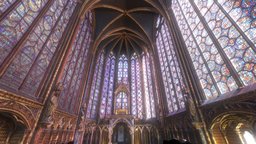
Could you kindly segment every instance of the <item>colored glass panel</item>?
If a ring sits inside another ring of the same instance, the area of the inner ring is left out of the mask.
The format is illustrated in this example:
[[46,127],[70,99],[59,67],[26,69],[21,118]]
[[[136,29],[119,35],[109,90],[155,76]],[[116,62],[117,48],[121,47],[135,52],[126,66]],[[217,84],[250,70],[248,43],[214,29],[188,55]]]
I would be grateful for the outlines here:
[[[216,38],[220,44],[226,55],[239,75],[245,86],[246,85],[256,82],[256,75],[254,70],[256,69],[256,56],[255,49],[252,48],[246,40],[247,36],[253,41],[248,41],[254,43],[255,43],[256,28],[250,26],[253,19],[251,16],[250,12],[246,12],[247,10],[240,10],[244,8],[235,8],[235,10],[229,10],[230,14],[228,16],[225,13],[225,12],[220,4],[212,1],[206,1],[204,2],[200,0],[195,1],[199,9],[203,8],[203,11],[200,11],[201,15],[204,17],[206,22]],[[247,1],[249,5],[245,4],[246,9],[250,9],[251,6],[254,7],[256,2],[252,2]],[[222,3],[227,11],[228,9],[228,5],[232,5],[230,0],[230,2]],[[228,17],[230,15],[236,20],[234,25]],[[242,36],[239,30],[243,30],[246,35]],[[241,17],[242,14],[242,20],[238,20],[237,16]],[[240,3],[246,3],[244,0]],[[240,27],[236,27],[237,23]],[[249,31],[250,34],[246,33]]]
[[0,3],[0,15],[8,9],[16,0],[1,0]]
[[79,28],[79,32],[77,33],[75,41],[73,45],[70,53],[68,56],[66,64],[64,68],[63,74],[60,82],[62,83],[63,87],[63,89],[59,98],[59,107],[64,110],[68,112],[73,113],[78,112],[78,107],[79,99],[81,95],[79,92],[82,87],[82,80],[86,66],[87,58],[88,51],[90,46],[92,34],[91,31],[92,28],[89,19],[89,15],[91,15],[90,11],[86,16],[81,22]]
[[18,89],[27,93],[34,95],[42,79],[57,48],[59,41],[61,38],[67,24],[76,4],[72,1],[55,1],[46,13],[42,18],[29,35],[25,43],[21,47],[21,49],[15,57],[3,76],[1,82],[2,80],[4,84],[8,84],[11,88]]
[[125,110],[128,110],[128,97],[126,93],[125,92],[121,92],[117,95],[116,100],[116,108],[115,106],[116,110],[122,109]]
[[145,110],[146,115],[146,119],[154,118],[156,116],[155,109],[155,103],[153,90],[152,79],[150,64],[149,59],[147,55],[144,55],[142,59],[143,78],[145,95],[145,101],[144,101],[146,108],[146,112]]
[[137,55],[135,53],[132,55],[131,62],[131,100],[132,98],[131,102],[132,112],[130,113],[136,117],[141,119],[143,117],[142,112],[143,111],[142,96],[141,78],[140,67],[140,61]]
[[102,52],[98,58],[97,61],[93,78],[93,81],[91,87],[89,102],[87,109],[87,112],[86,117],[91,119],[95,119],[97,115],[98,112],[96,111],[99,103],[99,97],[101,81],[103,68],[104,58],[104,52]]
[[120,59],[119,57],[118,68],[118,83],[127,83],[128,81],[128,60],[126,56],[125,55],[121,55]]
[[[15,45],[20,39],[30,26],[31,24],[38,15],[45,4],[46,4],[47,0],[37,0],[33,1],[29,0],[22,0],[24,1],[20,1],[18,5],[6,16],[0,22],[0,63],[1,65],[3,61],[11,51]],[[5,9],[7,8],[3,8],[3,4],[1,9]]]
[[[156,41],[159,57],[161,70],[162,72],[162,76],[165,88],[165,92],[167,97],[167,101],[169,113],[175,112],[176,111],[180,109],[184,109],[185,108],[185,104],[184,102],[186,95],[182,93],[182,88],[186,87],[184,86],[184,80],[181,73],[179,63],[177,57],[172,41],[169,30],[164,20],[162,24],[158,25],[158,29],[157,34]],[[160,22],[160,16],[158,19],[159,19]]]
[[102,118],[109,117],[111,115],[112,103],[113,96],[114,84],[114,78],[115,60],[115,56],[111,53],[108,57],[105,70],[104,78],[104,82],[102,92],[102,99],[100,109],[100,117]]

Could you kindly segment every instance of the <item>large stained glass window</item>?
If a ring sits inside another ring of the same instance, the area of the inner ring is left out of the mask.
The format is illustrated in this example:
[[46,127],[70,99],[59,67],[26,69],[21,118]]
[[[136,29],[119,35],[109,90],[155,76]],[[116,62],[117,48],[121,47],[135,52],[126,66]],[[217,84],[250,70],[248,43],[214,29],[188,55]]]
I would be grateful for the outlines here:
[[237,1],[225,0],[216,1],[198,0],[193,1],[191,0],[173,0],[172,9],[176,18],[188,50],[202,87],[204,91],[206,98],[211,98],[230,91],[234,90],[239,87],[245,86],[256,82],[256,66],[255,31],[255,18],[253,13],[255,5],[255,1],[247,1],[241,0]]
[[126,56],[125,55],[121,55],[119,59],[118,66],[118,83],[126,83],[127,85],[128,79],[128,60]]
[[[6,16],[0,15],[0,63],[1,65],[3,61],[8,55],[23,35],[28,29],[31,25],[34,20],[39,14],[44,7],[47,2],[47,0],[38,0],[34,1],[28,0],[23,0],[18,2],[18,3]],[[1,0],[0,5],[0,14],[1,14],[10,6],[15,2],[12,0]],[[60,5],[60,9],[64,7]]]
[[[10,87],[14,89],[24,91],[32,96],[35,94],[43,77],[46,72],[50,62],[58,46],[60,40],[76,5],[74,1],[65,0],[61,1],[54,1],[52,4],[42,17],[38,20],[36,24],[28,35],[26,35],[26,39],[22,45],[18,45],[20,49],[13,60],[7,68],[1,79],[1,83]],[[0,39],[0,64],[11,51],[15,45],[23,35],[29,27],[44,5],[45,5],[46,1],[36,1],[27,0],[23,1],[20,1],[18,5],[2,20],[0,22],[0,32],[1,30]]]
[[105,68],[104,81],[102,92],[102,97],[100,109],[100,118],[102,118],[109,117],[112,113],[111,114],[112,110],[113,95],[114,87],[114,81],[115,65],[115,61],[116,61],[115,57],[112,52],[111,52],[108,57]]
[[152,76],[149,58],[146,54],[144,54],[142,60],[143,77],[144,89],[145,92],[144,93],[145,100],[144,101],[146,108],[146,119],[152,118],[156,117],[155,106],[155,102],[153,88],[152,80]]
[[183,109],[185,106],[184,102],[186,95],[182,94],[182,89],[185,87],[184,82],[184,80],[182,76],[176,52],[172,43],[172,39],[170,35],[170,32],[167,26],[165,21],[160,21],[161,18],[159,16],[158,20],[158,24],[159,22],[157,29],[156,43],[159,57],[161,70],[162,72],[162,76],[166,94],[169,113],[171,113],[180,110],[178,109]]
[[132,115],[133,115],[137,118],[143,119],[143,112],[142,95],[142,86],[141,82],[142,78],[141,71],[141,62],[138,56],[134,53],[131,58],[131,99]]
[[97,115],[98,112],[96,111],[99,103],[101,82],[102,76],[103,67],[104,61],[104,52],[101,52],[101,53],[98,58],[97,61],[93,77],[93,81],[91,87],[91,89],[89,97],[89,104],[88,104],[86,117],[90,119],[95,119]]
[[79,92],[82,87],[82,81],[81,81],[84,75],[85,67],[86,69],[87,56],[91,41],[92,35],[92,23],[89,19],[91,12],[88,12],[84,19],[80,22],[79,30],[76,36],[75,42],[73,43],[72,48],[65,63],[65,64],[61,80],[60,81],[63,86],[63,90],[59,98],[59,107],[67,112],[69,112],[73,113],[78,111],[78,104],[80,99],[81,93],[79,93]]
[[119,93],[116,97],[115,109],[118,110],[128,110],[128,97],[126,93],[124,92],[119,92]]
[[3,0],[1,1],[0,2],[0,15],[6,11],[15,1],[18,1],[16,0]]

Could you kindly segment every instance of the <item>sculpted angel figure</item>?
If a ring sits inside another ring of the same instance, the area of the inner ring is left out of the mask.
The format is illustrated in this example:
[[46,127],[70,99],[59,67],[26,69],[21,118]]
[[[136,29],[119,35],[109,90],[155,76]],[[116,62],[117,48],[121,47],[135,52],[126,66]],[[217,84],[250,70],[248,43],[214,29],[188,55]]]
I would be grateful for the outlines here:
[[53,90],[52,96],[51,97],[47,103],[46,101],[46,105],[44,114],[42,120],[43,118],[42,122],[45,123],[52,123],[53,118],[53,114],[55,111],[58,105],[58,99],[61,92],[63,88],[61,84],[59,83],[58,83]]

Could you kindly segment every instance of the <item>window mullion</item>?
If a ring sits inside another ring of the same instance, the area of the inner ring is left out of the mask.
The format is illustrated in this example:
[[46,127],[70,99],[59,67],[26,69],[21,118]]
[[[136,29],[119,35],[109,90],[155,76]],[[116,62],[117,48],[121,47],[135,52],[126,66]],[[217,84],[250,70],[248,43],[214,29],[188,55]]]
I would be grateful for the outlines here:
[[114,90],[118,84],[119,83],[118,80],[119,75],[118,77],[119,69],[119,59],[117,54],[115,61],[114,71],[113,86],[112,101],[111,114],[112,114],[116,113],[114,112],[116,108],[116,103],[117,95],[115,95]]
[[145,92],[144,78],[143,71],[143,64],[142,59],[143,58],[139,57],[139,65],[141,69],[140,70],[140,74],[139,72],[140,76],[141,85],[141,89],[142,93],[141,91],[142,103],[143,101],[142,106],[142,119],[145,119],[146,117],[146,107]]
[[213,43],[216,47],[218,49],[219,53],[223,59],[225,64],[226,64],[231,74],[236,82],[236,84],[239,86],[237,87],[242,87],[243,85],[242,81],[241,81],[239,76],[234,68],[232,64],[228,58],[225,53],[215,36],[209,27],[204,18],[201,14],[199,10],[197,8],[195,4],[192,0],[190,0],[188,1],[192,4],[191,5],[202,23],[205,29],[208,33],[213,42]]
[[[80,72],[82,68],[83,62],[85,58],[85,56],[84,56],[86,52],[84,50],[83,54],[81,51],[82,51],[82,47],[80,50],[80,54],[81,52],[82,54],[82,58],[81,62],[78,66],[78,62],[81,57],[79,55],[76,61],[76,63],[75,70],[78,70],[78,75],[75,80],[73,77],[71,81],[70,83],[69,90],[68,88],[68,93],[66,93],[70,96],[74,96],[73,97],[70,102],[69,107],[71,107],[72,102],[76,99],[74,98],[79,96],[79,93],[76,94],[78,95],[74,95],[75,91],[76,93],[75,89],[72,93],[72,94],[69,95],[70,91],[70,87],[72,86],[72,82],[75,81],[75,85],[77,86],[77,84],[79,88],[80,86],[81,80],[80,83],[78,83],[79,79]],[[75,72],[74,70],[72,78],[73,76],[74,77],[76,71]],[[69,109],[70,111],[70,108]]]
[[21,1],[22,0],[17,0],[12,4],[10,4],[12,5],[8,7],[0,16],[0,22],[14,9]]
[[256,52],[256,48],[254,44],[252,42],[245,34],[242,30],[230,16],[224,9],[220,4],[218,1],[214,0],[215,3],[219,8],[225,15],[225,17],[227,17],[232,24],[237,30],[246,41],[251,48],[252,48],[254,52]]
[[110,61],[109,68],[109,74],[107,88],[106,94],[107,92],[106,100],[106,104],[104,110],[104,117],[108,116],[107,115],[107,113],[108,109],[107,111],[109,99],[109,92],[111,79],[111,75],[112,63],[112,58],[110,55],[109,59],[110,59],[109,63]]
[[[173,77],[171,71],[170,62],[166,49],[166,45],[164,44],[163,31],[160,31],[160,36],[164,45],[163,46],[164,52],[166,56],[168,66],[169,72],[170,78],[171,76],[172,84],[175,96],[174,94],[174,96],[176,100],[176,104],[178,108],[180,107],[178,102],[180,102],[178,100],[177,91],[175,86]],[[168,42],[168,39],[167,40]],[[175,109],[174,110],[175,112]]]
[[[98,102],[96,106],[96,111],[95,116],[96,114],[96,119],[99,119],[100,117],[100,110],[102,99],[102,90],[104,86],[104,80],[105,80],[103,76],[103,78],[101,77],[99,81],[99,88],[98,92],[99,90],[98,95]],[[102,77],[102,75],[104,76],[105,74],[107,61],[108,57],[107,58],[106,53],[103,52],[102,55],[103,55],[102,59],[103,59],[101,64],[101,60],[100,62],[100,66],[101,70],[100,74]]]
[[108,84],[107,93],[106,105],[105,109],[105,118],[107,114],[106,113],[107,113],[107,109],[109,100],[109,93],[110,85],[111,77],[111,73],[112,69],[111,71],[112,67],[112,57],[110,57],[110,61],[109,72]]
[[[55,31],[55,29],[59,23],[60,19],[63,17],[63,13],[64,13],[67,7],[68,3],[69,2],[67,2],[60,15],[56,21],[52,29],[51,28],[51,32],[48,35],[44,43],[40,49],[40,50],[35,59],[34,60],[34,61],[25,77],[20,85],[21,86],[17,89],[21,89],[24,83],[27,79],[36,63],[39,58],[44,50],[47,48],[46,45],[50,39],[50,38]],[[80,32],[79,34],[80,36],[82,32]],[[76,45],[79,43],[76,43],[75,46],[76,48]],[[81,29],[83,28],[82,26]]]
[[[164,65],[163,68],[162,72],[166,74],[161,76],[166,78],[165,79],[164,82],[163,80],[164,84],[165,88],[164,87],[166,97],[167,99],[167,105],[169,113],[171,112],[169,111],[174,111],[174,109],[172,99],[170,99],[171,103],[170,104],[172,109],[170,110],[168,105],[169,105],[167,93],[166,91],[168,90],[169,93],[168,94],[170,93],[170,88],[167,86],[171,85],[167,79],[167,72],[165,71],[167,71]],[[159,58],[162,59],[162,64],[164,64],[163,58],[164,54],[162,54],[162,51],[160,49],[164,48],[162,47],[160,47],[159,51]],[[159,47],[160,45],[160,39],[159,41]],[[157,37],[162,37],[160,35]],[[166,82],[167,84],[166,86],[165,84]],[[163,41],[162,42],[163,44]]]
[[[150,63],[149,59],[146,55],[145,63],[146,61],[146,67],[147,75],[148,89],[149,97],[150,103],[149,101],[150,105],[150,113],[151,117],[150,115],[151,119],[153,116],[153,111],[152,107],[155,107],[155,105],[152,105],[151,99],[154,99],[154,94],[153,96],[150,92],[150,87],[152,86],[153,88],[152,79],[153,81],[152,77],[152,73],[150,65],[147,65],[147,63]],[[149,76],[148,71],[150,71],[150,75]],[[151,86],[150,84],[151,82]]]
[[[158,47],[159,45],[158,50],[158,54],[160,65],[161,72],[164,73],[162,76],[164,86],[165,96],[167,100],[167,107],[170,114],[170,111],[174,111],[173,104],[172,100],[170,100],[171,102],[169,103],[168,101],[167,92],[166,93],[167,89],[170,93],[169,89],[168,84],[169,86],[169,82],[167,80],[167,75],[166,70],[164,65],[162,69],[161,66],[161,64],[164,64],[163,55],[161,49],[164,48],[160,46],[163,42],[158,39],[157,42]],[[156,37],[160,38],[160,35],[158,31],[158,36]],[[171,105],[171,109],[169,109],[169,104],[170,104]],[[165,77],[165,81],[164,79]],[[166,84],[167,82],[167,86]]]
[[[188,23],[187,19],[185,19],[185,16],[183,11],[181,10],[181,14],[182,13],[184,19],[187,25],[189,30],[190,30],[191,34],[190,35],[193,39],[193,40],[195,43],[199,52],[202,57],[205,67],[206,65],[207,71],[208,71],[211,78],[213,82],[213,84],[215,87],[218,93],[219,96],[221,93],[218,86],[217,87],[216,81],[213,76],[212,73],[209,68],[207,62],[204,57],[203,54],[203,53],[200,48],[197,42],[195,36],[194,38],[193,32],[191,28]],[[177,2],[180,8],[181,9],[181,5],[180,7],[180,3],[178,2]],[[189,35],[188,38],[186,39],[189,39]]]
[[[172,45],[171,45],[170,41],[172,40],[170,36],[169,38],[170,34],[169,36],[166,34],[169,33],[168,28],[167,30],[167,26],[164,25],[163,27],[165,31],[166,35],[167,39],[168,38],[168,42],[167,40],[169,46],[169,50],[173,58],[173,62],[175,65],[175,67],[174,68],[177,75],[177,80],[178,78],[180,88],[182,88],[181,84],[181,80],[179,79],[183,78],[178,76],[182,76],[178,73],[177,68],[180,66],[178,65],[180,64],[176,63],[175,58],[177,59],[175,53],[173,53],[173,49],[170,48],[174,46]],[[180,105],[180,101],[178,101],[179,106],[180,110],[182,107]],[[178,92],[177,90],[176,93]],[[183,99],[184,101],[184,98],[182,98]],[[183,95],[181,96],[183,97]],[[178,97],[178,94],[177,95]]]
[[135,99],[136,107],[136,117],[138,117],[138,98],[137,94],[138,96],[137,82],[137,76],[136,78],[137,72],[136,74],[137,69],[136,64],[137,64],[137,60],[135,58],[134,61],[134,72],[135,76],[134,74],[134,79],[135,85],[134,83],[135,87],[135,95],[136,99],[135,97],[136,101]]
[[[144,62],[145,66],[144,64],[145,68],[144,66],[145,70],[144,68],[145,72],[143,73],[145,73],[144,77],[146,78],[144,78],[146,82],[144,82],[148,85],[147,86],[145,91],[147,91],[148,95],[147,94],[148,98],[149,102],[148,101],[150,108],[149,106],[150,111],[149,115],[151,115],[149,117],[151,118],[152,117],[151,108],[150,96],[149,87],[148,73],[147,62],[147,57],[145,53],[144,58]],[[147,111],[146,112],[146,119],[147,117]],[[147,107],[145,108],[147,109]],[[146,104],[146,101],[145,102]]]
[[94,103],[94,100],[96,95],[95,94],[97,89],[97,85],[99,80],[98,77],[100,69],[102,56],[101,55],[100,53],[100,57],[97,64],[98,65],[96,70],[96,74],[95,79],[96,77],[94,88],[93,93],[92,97],[93,95],[93,98],[91,102],[90,119],[91,118],[95,118],[93,117],[92,116],[92,111]]
[[1,66],[0,67],[0,77],[2,77],[4,73],[10,64],[18,53],[22,47],[22,46],[26,41],[26,40],[29,36],[29,35],[32,31],[34,27],[38,24],[40,20],[47,12],[50,8],[54,1],[53,0],[49,0],[43,7],[38,14],[34,19],[33,21],[24,33],[16,43],[12,49],[7,55],[2,62]]

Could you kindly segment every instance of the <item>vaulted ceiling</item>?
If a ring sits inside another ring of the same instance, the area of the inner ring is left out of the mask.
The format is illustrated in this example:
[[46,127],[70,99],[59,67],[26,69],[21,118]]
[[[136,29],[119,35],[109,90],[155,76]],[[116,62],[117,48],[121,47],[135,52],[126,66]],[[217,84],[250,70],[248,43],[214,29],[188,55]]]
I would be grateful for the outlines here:
[[155,19],[158,14],[157,9],[148,2],[144,0],[101,0],[93,6],[95,13],[95,21],[96,19],[95,28],[95,39],[97,50],[101,49],[110,50],[116,52],[120,54],[124,53],[131,54],[134,52],[140,53],[150,47],[153,40],[154,32]]

